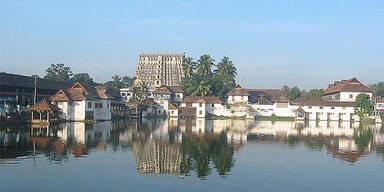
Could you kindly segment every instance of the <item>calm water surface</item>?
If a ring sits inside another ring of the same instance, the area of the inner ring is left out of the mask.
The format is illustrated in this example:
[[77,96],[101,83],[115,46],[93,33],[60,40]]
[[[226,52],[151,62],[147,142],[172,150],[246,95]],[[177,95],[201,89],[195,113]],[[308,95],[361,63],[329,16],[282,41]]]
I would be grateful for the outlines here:
[[0,169],[0,192],[45,191],[197,191],[318,191],[376,191],[384,191],[384,128],[380,125],[367,125],[344,122],[278,122],[238,120],[149,120],[137,121],[133,120],[100,122],[96,124],[70,123],[42,127],[26,125],[10,126],[0,126]]

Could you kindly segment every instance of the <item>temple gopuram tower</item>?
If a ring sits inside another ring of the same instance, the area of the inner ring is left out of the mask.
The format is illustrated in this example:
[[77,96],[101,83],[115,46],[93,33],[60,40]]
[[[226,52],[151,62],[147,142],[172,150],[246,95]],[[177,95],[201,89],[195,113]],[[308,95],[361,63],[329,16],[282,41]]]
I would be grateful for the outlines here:
[[180,53],[163,54],[155,53],[140,53],[138,61],[138,65],[135,73],[135,77],[139,79],[144,83],[146,87],[151,88],[155,88],[163,86],[161,85],[172,86],[180,86],[181,81],[184,76],[182,68],[182,64],[185,58],[185,52]]

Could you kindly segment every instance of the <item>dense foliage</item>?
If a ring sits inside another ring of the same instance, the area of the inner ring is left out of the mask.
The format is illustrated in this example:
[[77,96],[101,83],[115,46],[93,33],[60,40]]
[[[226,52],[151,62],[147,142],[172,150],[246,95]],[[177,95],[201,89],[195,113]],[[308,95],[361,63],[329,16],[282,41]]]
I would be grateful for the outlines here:
[[[194,62],[192,57],[187,57],[182,65],[185,77],[182,81],[181,85],[183,89],[187,95],[198,96],[218,96],[223,101],[225,101],[227,93],[234,87],[236,83],[235,78],[237,74],[237,70],[232,61],[227,57],[223,57],[219,63],[215,64],[213,59],[208,55],[202,55],[197,62]],[[212,68],[217,67],[214,69]]]
[[113,77],[112,75],[112,80],[110,81],[105,82],[104,84],[107,88],[114,89],[118,90],[118,89],[127,87],[131,87],[133,82],[133,78],[128,76],[125,76],[121,77],[118,75],[114,75]]
[[383,96],[384,98],[384,80],[383,82],[379,82],[375,84],[371,85],[372,90],[373,90],[375,96]]
[[356,98],[356,113],[358,114],[360,118],[362,118],[368,115],[372,114],[373,110],[374,110],[374,106],[371,101],[370,98],[370,96],[366,94],[359,94]]
[[[79,73],[75,74],[71,71],[71,67],[65,65],[61,63],[57,63],[59,64],[51,64],[51,66],[50,67],[46,69],[46,75],[43,77],[46,79],[57,80],[66,81],[79,82],[93,86],[95,85],[99,85],[100,83],[95,82],[91,76],[87,73]],[[113,77],[112,75],[112,80],[105,82],[104,85],[108,88],[116,90],[126,87],[131,87],[133,82],[133,78],[129,76],[125,76],[121,77],[118,75],[114,75]]]
[[58,63],[56,64],[51,64],[51,66],[50,67],[46,69],[46,75],[43,77],[46,79],[56,80],[63,81],[70,81],[73,75],[71,68],[72,67],[66,66],[62,63]]
[[323,89],[311,89],[309,92],[305,93],[304,98],[304,99],[309,100],[320,100],[322,99],[323,91],[324,93]]
[[87,73],[76,73],[78,74],[74,74],[72,78],[72,81],[77,82],[86,83],[84,84],[92,85],[96,85],[96,84],[91,76]]
[[224,176],[230,171],[234,164],[233,156],[234,154],[234,150],[233,146],[227,144],[227,139],[225,133],[221,133],[219,137],[215,138],[197,137],[186,137],[182,145],[182,154],[183,156],[180,169],[182,174],[189,175],[191,171],[194,171],[198,177],[203,179],[211,173],[212,169],[212,163],[218,174]]
[[296,87],[290,88],[285,92],[285,96],[291,101],[292,101],[300,97],[301,95],[301,90],[299,88],[295,86]]

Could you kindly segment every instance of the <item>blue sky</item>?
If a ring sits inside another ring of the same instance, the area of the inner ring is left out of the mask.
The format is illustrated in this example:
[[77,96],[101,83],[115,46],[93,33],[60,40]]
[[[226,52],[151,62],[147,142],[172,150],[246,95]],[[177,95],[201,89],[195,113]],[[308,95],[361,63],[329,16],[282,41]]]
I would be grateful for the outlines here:
[[114,74],[133,75],[139,52],[181,52],[185,50],[188,56],[196,58],[203,54],[210,54],[217,62],[224,56],[229,56],[238,68],[238,83],[248,88],[279,88],[285,84],[306,89],[312,88],[324,88],[335,80],[356,77],[367,84],[383,81],[384,61],[384,1],[380,0],[361,1],[351,0],[322,0],[314,1],[308,0],[222,1],[192,1],[184,0],[154,1],[136,0],[75,1],[0,0],[0,71],[22,74],[32,74],[24,68],[29,65],[39,75],[44,76],[44,70],[52,63],[62,62],[72,67],[73,72],[88,72],[98,81],[107,81]]

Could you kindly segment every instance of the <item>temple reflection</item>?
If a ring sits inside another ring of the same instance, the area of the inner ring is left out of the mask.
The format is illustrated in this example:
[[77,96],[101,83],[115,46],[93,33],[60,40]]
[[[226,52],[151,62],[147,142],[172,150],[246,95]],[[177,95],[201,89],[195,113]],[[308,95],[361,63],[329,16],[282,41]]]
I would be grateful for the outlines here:
[[131,152],[136,159],[137,174],[157,174],[194,175],[203,179],[214,172],[223,176],[229,173],[234,164],[234,153],[242,149],[247,143],[260,143],[264,144],[281,143],[292,147],[299,146],[306,146],[308,150],[328,153],[330,157],[353,163],[374,151],[384,158],[384,129],[381,124],[366,125],[357,123],[334,121],[311,121],[307,122],[283,121],[260,121],[227,119],[229,120],[217,120],[193,119],[183,120],[175,118],[168,119],[107,121],[90,124],[79,122],[45,125],[9,126],[0,128],[1,154],[1,163],[8,163],[19,157],[30,157],[34,155],[44,155],[51,161],[57,163],[67,161],[71,158],[85,157],[90,154],[108,150]]

